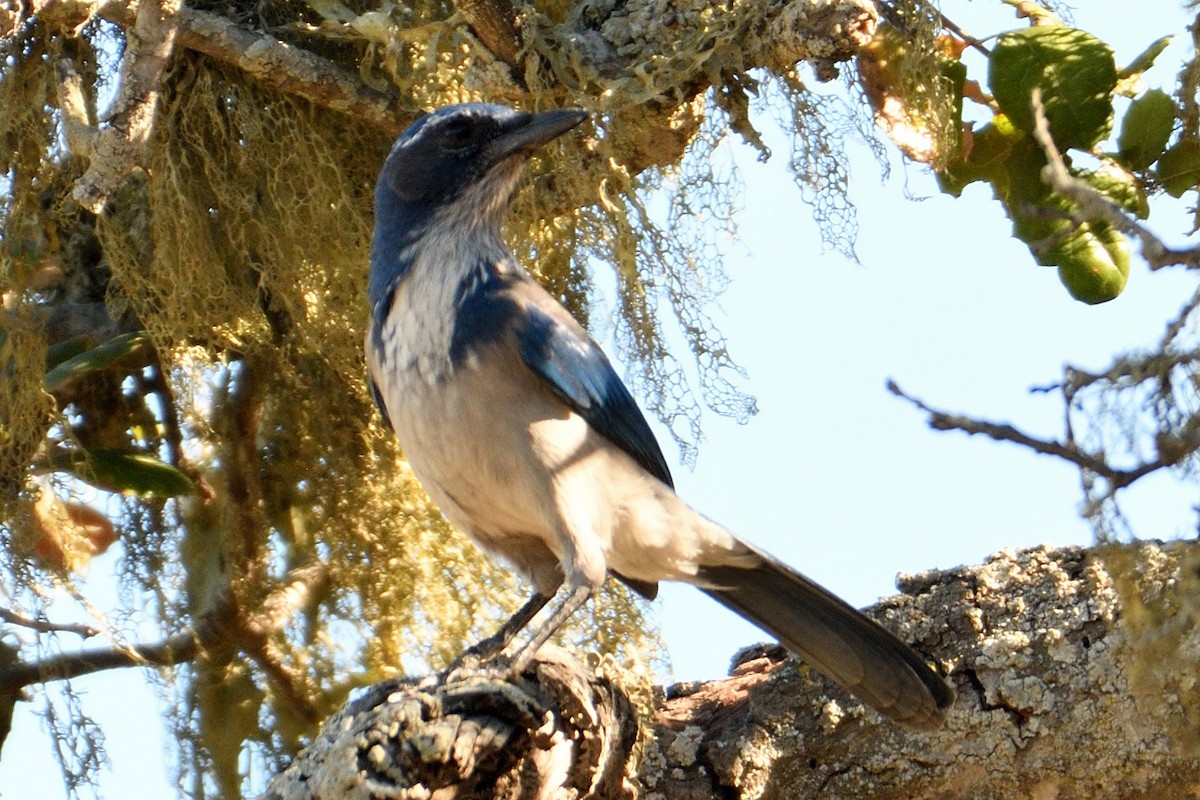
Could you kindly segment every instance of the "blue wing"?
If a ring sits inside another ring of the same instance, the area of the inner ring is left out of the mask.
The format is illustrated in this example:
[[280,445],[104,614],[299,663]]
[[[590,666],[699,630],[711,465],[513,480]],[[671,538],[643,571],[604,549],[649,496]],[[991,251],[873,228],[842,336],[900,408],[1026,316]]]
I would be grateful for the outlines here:
[[522,324],[516,331],[521,357],[530,369],[549,384],[558,395],[595,430],[621,448],[651,474],[672,488],[673,481],[662,451],[642,412],[600,348],[563,310],[561,319],[536,307],[527,308]]

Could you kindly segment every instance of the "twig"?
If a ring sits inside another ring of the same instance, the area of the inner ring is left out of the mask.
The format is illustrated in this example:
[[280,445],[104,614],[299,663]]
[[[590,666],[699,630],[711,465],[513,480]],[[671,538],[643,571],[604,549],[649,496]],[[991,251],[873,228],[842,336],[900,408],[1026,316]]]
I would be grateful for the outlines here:
[[951,20],[941,11],[937,11],[942,26],[946,29],[951,31],[970,46],[974,48],[990,59],[992,52],[978,39],[967,32]]
[[1034,87],[1031,98],[1035,123],[1032,135],[1044,152],[1047,162],[1041,173],[1041,178],[1052,190],[1075,203],[1079,208],[1068,217],[1079,226],[1100,218],[1115,228],[1138,239],[1141,245],[1142,255],[1152,270],[1174,265],[1183,265],[1192,269],[1200,268],[1200,247],[1181,250],[1169,248],[1152,232],[1129,217],[1125,212],[1087,183],[1070,175],[1063,158],[1051,136],[1039,87]]
[[886,386],[889,392],[911,403],[929,416],[928,425],[935,430],[958,430],[971,435],[981,434],[997,441],[1006,441],[1022,445],[1041,454],[1057,456],[1078,466],[1102,474],[1113,472],[1104,460],[1081,450],[1075,445],[1065,445],[1060,442],[1040,439],[1021,431],[1010,424],[990,422],[953,414],[932,408],[919,399],[906,393],[892,380],[888,380]]
[[[991,52],[980,40],[968,33],[960,26],[955,23],[939,10],[931,9],[938,17],[938,24],[943,28],[952,32],[968,45],[975,48],[985,56],[991,57]],[[906,34],[911,36],[911,31],[906,24],[904,17],[892,3],[880,1],[875,4],[882,10],[886,20]]]
[[31,618],[4,608],[0,608],[0,619],[11,624],[26,628],[42,633],[70,633],[78,635],[85,639],[98,635],[103,631],[92,626],[84,624],[62,623],[56,623]]
[[314,723],[319,722],[319,712],[313,703],[298,687],[303,681],[303,675],[297,675],[285,665],[276,648],[270,641],[270,636],[282,629],[295,614],[309,603],[312,596],[327,580],[328,574],[323,564],[314,563],[294,570],[288,575],[292,580],[267,596],[259,610],[244,621],[242,629],[246,636],[242,642],[248,657],[261,668],[280,699],[287,704],[296,716]]
[[1083,450],[1072,442],[1065,443],[1034,437],[1007,423],[998,423],[952,414],[932,408],[920,400],[905,393],[894,381],[888,380],[887,391],[909,402],[928,415],[928,425],[935,430],[956,430],[971,435],[981,434],[996,441],[1018,444],[1040,454],[1058,457],[1105,480],[1109,488],[1107,496],[1113,495],[1117,490],[1128,486],[1148,474],[1162,468],[1173,466],[1200,449],[1200,423],[1186,426],[1179,436],[1161,441],[1159,457],[1152,461],[1146,461],[1131,469],[1118,469],[1113,467],[1102,457]]

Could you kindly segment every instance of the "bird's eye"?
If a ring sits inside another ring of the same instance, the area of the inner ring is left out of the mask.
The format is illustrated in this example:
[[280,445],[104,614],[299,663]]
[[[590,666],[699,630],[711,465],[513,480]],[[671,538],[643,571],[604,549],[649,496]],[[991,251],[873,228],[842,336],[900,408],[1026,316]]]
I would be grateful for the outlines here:
[[474,125],[468,120],[460,118],[448,121],[443,128],[443,141],[446,148],[452,150],[461,150],[470,146],[474,140]]

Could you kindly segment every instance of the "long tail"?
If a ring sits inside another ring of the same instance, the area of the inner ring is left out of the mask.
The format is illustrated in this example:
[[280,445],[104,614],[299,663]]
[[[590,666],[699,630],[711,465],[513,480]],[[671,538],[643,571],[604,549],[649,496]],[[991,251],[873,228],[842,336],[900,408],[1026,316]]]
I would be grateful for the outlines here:
[[887,717],[914,728],[929,729],[940,725],[955,696],[953,688],[930,668],[924,659],[907,645],[853,607],[793,569],[763,553],[748,547],[757,557],[758,564],[704,567],[697,576],[702,589],[715,599],[778,638],[781,643],[838,684]]

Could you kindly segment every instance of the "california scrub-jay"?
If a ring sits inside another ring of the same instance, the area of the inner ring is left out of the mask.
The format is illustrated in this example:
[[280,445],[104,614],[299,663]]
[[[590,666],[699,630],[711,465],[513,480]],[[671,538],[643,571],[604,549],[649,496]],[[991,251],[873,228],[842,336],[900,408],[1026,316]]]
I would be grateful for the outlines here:
[[[599,346],[567,311],[517,263],[501,238],[501,221],[530,153],[581,123],[588,115],[577,108],[529,114],[494,104],[450,106],[421,117],[396,140],[378,178],[368,292],[371,311],[366,347],[371,390],[419,480],[449,520],[489,552],[510,561],[533,581],[535,596],[489,642],[516,672],[611,573],[646,598],[654,598],[659,580],[688,581],[776,637],[791,650],[881,713],[916,728],[939,725],[955,693],[919,655],[873,621],[789,567],[748,545],[685,504],[675,493],[668,466],[650,427]],[[562,597],[535,626],[530,623],[566,583]],[[527,627],[527,642],[514,650],[513,636]]]

